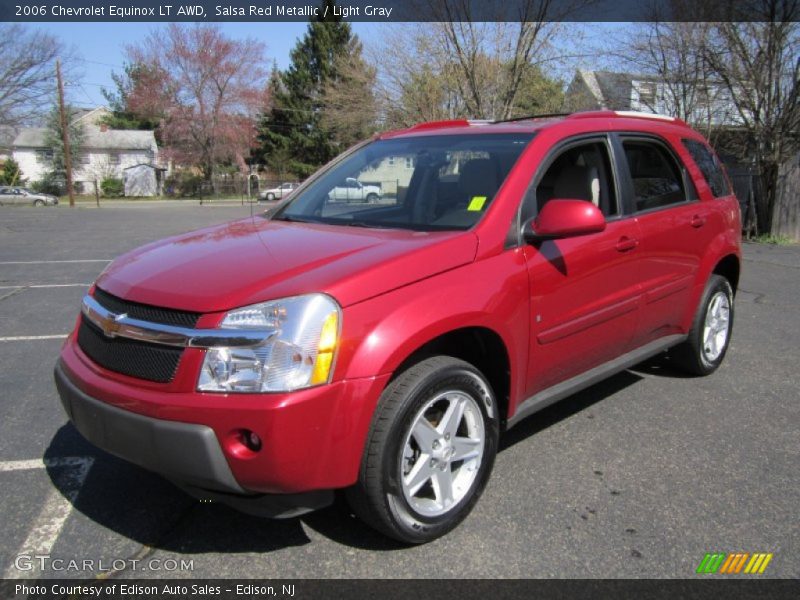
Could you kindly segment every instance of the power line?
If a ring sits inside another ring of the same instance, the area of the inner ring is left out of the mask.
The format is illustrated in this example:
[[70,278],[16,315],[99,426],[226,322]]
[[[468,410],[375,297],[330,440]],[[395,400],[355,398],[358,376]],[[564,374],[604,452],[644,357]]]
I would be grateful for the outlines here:
[[125,69],[124,65],[120,65],[97,61],[80,58],[76,60],[83,62],[116,68]]

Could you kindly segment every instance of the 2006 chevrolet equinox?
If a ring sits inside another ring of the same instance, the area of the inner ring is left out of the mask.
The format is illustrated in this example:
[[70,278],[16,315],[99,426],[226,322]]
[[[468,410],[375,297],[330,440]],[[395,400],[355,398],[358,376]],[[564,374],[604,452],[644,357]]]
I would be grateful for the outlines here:
[[[355,147],[319,171],[272,212],[156,242],[119,257],[100,276],[84,299],[76,328],[63,347],[55,374],[62,402],[75,427],[93,444],[166,477],[198,497],[221,501],[258,515],[292,516],[327,504],[343,488],[355,513],[383,533],[409,543],[427,542],[451,530],[472,510],[490,476],[501,432],[556,401],[665,350],[690,373],[705,375],[719,367],[729,343],[740,263],[740,211],[724,169],[701,135],[676,118],[602,111],[495,123],[456,121],[428,123],[384,134]],[[373,182],[386,172],[397,173],[394,189],[383,183],[380,203],[341,202],[329,193],[349,180]]]

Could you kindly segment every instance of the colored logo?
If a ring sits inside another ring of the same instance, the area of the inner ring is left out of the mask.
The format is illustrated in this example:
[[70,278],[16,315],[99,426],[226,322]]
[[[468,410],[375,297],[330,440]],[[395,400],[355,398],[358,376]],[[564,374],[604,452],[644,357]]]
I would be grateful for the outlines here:
[[769,563],[773,557],[773,553],[706,553],[703,559],[697,568],[696,573],[701,574],[711,574],[715,573],[726,574],[763,574]]

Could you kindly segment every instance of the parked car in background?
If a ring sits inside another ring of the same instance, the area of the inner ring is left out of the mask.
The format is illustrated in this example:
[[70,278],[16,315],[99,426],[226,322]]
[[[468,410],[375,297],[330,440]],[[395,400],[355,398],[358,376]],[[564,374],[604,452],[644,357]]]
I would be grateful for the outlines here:
[[299,183],[284,183],[277,187],[261,191],[258,196],[259,201],[271,201],[281,199],[286,196],[299,187]]
[[53,206],[58,204],[58,199],[53,195],[37,193],[26,188],[5,186],[0,188],[0,205],[21,205],[44,206],[48,205]]
[[[711,374],[722,364],[729,346],[741,263],[740,207],[721,164],[703,136],[678,119],[652,115],[594,111],[557,118],[531,117],[510,122],[445,121],[389,132],[355,148],[321,171],[272,212],[152,243],[111,263],[84,297],[75,330],[64,343],[55,375],[64,408],[79,432],[102,449],[170,478],[199,499],[221,501],[250,513],[288,517],[329,504],[343,488],[356,515],[386,535],[408,543],[426,543],[452,530],[471,512],[489,479],[501,435],[525,418],[609,376],[668,350],[671,363],[694,376]],[[358,182],[391,156],[414,169],[398,203],[350,204],[338,200],[343,181],[368,198],[370,186]],[[537,456],[515,466],[521,476],[537,477]],[[704,411],[702,392],[697,393],[697,411]],[[653,421],[642,426],[646,432],[661,426]]]
[[329,191],[328,196],[332,202],[357,202],[374,203],[381,199],[382,193],[381,188],[375,185],[363,184],[355,178],[346,178],[342,185],[338,185]]

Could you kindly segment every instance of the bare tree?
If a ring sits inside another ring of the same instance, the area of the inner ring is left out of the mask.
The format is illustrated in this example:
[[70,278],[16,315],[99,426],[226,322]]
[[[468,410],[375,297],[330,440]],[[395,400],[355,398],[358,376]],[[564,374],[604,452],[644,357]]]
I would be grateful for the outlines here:
[[127,48],[126,52],[130,65],[147,65],[128,90],[126,100],[129,110],[136,115],[160,118],[159,130],[167,155],[181,162],[196,165],[201,169],[206,180],[211,180],[214,166],[222,162],[238,162],[238,158],[247,154],[255,142],[257,113],[265,103],[266,73],[264,66],[264,44],[252,39],[236,40],[228,38],[217,25],[197,25],[188,27],[172,23],[165,29],[154,32],[139,44]]
[[714,78],[703,52],[709,35],[710,25],[704,22],[674,22],[653,21],[635,27],[627,38],[622,50],[615,51],[614,55],[633,72],[653,79],[656,89],[654,95],[642,96],[642,102],[653,112],[664,112],[690,123],[710,135],[715,124],[723,123],[730,118],[728,96],[720,82]]
[[38,121],[52,103],[55,91],[55,59],[62,55],[62,61],[69,58],[71,54],[60,41],[50,34],[37,30],[32,30],[20,24],[0,24],[0,125],[20,126]]
[[[520,95],[542,89],[534,83],[544,78],[545,67],[558,58],[554,43],[567,26],[557,21],[587,1],[557,2],[550,0],[522,0],[510,6],[488,3],[477,5],[469,0],[435,0],[425,7],[425,13],[439,22],[394,25],[387,29],[369,59],[378,69],[378,98],[383,107],[384,117],[389,125],[407,125],[419,121],[461,117],[495,119],[507,118],[519,113],[519,106],[545,106],[547,102],[520,101]],[[552,103],[555,108],[561,104],[560,90]]]
[[335,57],[331,77],[323,83],[322,92],[321,126],[330,132],[340,150],[366,138],[375,131],[377,118],[377,108],[375,94],[376,69],[364,61],[362,54],[362,43],[354,36],[348,44],[346,50]]
[[552,0],[527,0],[518,4],[518,22],[477,23],[472,20],[472,6],[469,0],[444,0],[439,4],[434,3],[434,10],[443,21],[436,26],[435,38],[442,49],[448,56],[453,57],[457,75],[455,81],[468,113],[480,118],[501,119],[510,117],[522,82],[538,60],[545,58],[553,37],[561,28],[556,22],[546,20],[557,16]]
[[[781,222],[772,216],[790,213],[785,207],[776,207],[779,168],[781,164],[800,150],[800,25],[797,21],[800,16],[800,3],[796,0],[756,0],[749,4],[751,22],[728,22],[714,24],[703,50],[711,71],[726,87],[745,133],[746,144],[740,150],[740,156],[751,161],[759,177],[762,194],[757,208],[759,233],[779,233]],[[780,197],[780,201],[798,203],[800,199],[787,194]]]

